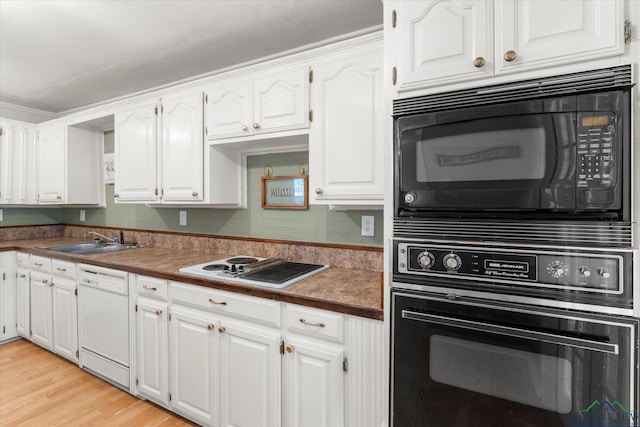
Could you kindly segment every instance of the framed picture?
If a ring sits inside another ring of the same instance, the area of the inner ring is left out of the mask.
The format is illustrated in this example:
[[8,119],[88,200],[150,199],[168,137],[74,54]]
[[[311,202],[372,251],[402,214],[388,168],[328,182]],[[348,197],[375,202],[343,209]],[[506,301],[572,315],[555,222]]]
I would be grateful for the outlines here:
[[262,208],[267,209],[308,209],[308,175],[296,175],[292,176],[262,176]]
[[114,153],[104,154],[104,180],[105,184],[114,184],[114,176],[115,170],[114,157]]

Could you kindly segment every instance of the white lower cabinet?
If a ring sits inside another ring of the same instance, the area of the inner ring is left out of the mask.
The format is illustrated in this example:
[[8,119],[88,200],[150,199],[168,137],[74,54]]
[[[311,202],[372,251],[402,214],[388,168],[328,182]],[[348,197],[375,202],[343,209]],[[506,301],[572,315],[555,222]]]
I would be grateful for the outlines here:
[[52,296],[52,314],[53,318],[52,327],[52,348],[54,352],[74,362],[78,362],[78,343],[77,310],[77,284],[75,280],[53,276]]
[[52,305],[51,276],[50,274],[32,270],[30,280],[30,311],[31,315],[30,324],[31,322],[30,335],[31,339],[34,343],[51,350],[52,346],[53,325],[52,324]]
[[[30,269],[22,267],[18,263],[16,283],[17,296],[16,309],[16,320],[17,334],[22,337],[29,338],[30,324]],[[18,254],[18,257],[25,256],[28,264],[28,254]]]
[[171,336],[170,343],[171,366],[170,370],[171,382],[171,409],[184,416],[203,425],[217,425],[217,404],[219,395],[216,391],[218,352],[218,340],[216,336],[219,323],[217,319],[210,314],[180,307],[172,307],[170,327]]
[[150,300],[139,298],[136,303],[137,363],[138,368],[136,378],[137,389],[139,394],[154,401],[166,405],[169,399],[168,388],[168,315],[167,304]]
[[0,342],[17,337],[16,324],[16,256],[15,251],[0,253]]

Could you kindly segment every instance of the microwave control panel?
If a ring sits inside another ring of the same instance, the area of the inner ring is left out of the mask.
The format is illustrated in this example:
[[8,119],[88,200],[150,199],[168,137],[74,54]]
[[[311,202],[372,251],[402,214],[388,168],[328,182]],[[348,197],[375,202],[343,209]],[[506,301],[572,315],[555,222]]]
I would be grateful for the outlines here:
[[395,273],[422,276],[445,277],[449,279],[457,279],[504,282],[529,286],[588,290],[597,292],[614,293],[622,292],[622,274],[623,260],[621,256],[614,254],[599,254],[529,250],[487,249],[406,243],[398,243],[396,249],[397,260]]
[[616,118],[614,114],[592,113],[578,113],[577,118],[578,122],[577,131],[578,140],[577,151],[577,188],[604,189],[611,188],[615,183],[616,139],[616,134],[615,130]]

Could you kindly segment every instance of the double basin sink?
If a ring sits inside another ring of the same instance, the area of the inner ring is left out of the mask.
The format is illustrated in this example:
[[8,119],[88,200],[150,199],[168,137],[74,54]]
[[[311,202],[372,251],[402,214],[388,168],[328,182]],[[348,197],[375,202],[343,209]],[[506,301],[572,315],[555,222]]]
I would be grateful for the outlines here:
[[63,253],[78,255],[86,255],[111,252],[129,249],[137,248],[137,245],[133,245],[121,244],[113,242],[104,242],[100,241],[98,242],[94,242],[78,243],[41,247],[41,249],[45,249]]

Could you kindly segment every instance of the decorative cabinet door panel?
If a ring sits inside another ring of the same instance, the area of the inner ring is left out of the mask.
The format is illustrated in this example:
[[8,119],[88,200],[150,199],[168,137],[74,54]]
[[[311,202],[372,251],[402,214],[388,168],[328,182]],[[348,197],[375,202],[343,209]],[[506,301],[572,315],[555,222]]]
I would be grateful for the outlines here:
[[157,168],[156,147],[157,133],[156,108],[154,104],[115,113],[115,183],[114,196],[116,201],[157,201]]
[[137,355],[138,361],[137,372],[136,376],[138,393],[163,404],[168,404],[168,344],[167,305],[160,303],[140,299],[137,301],[136,326]]
[[[397,2],[397,27],[394,31],[399,31],[401,40],[410,42],[403,45],[397,65],[399,90],[409,89],[416,83],[425,86],[446,82],[455,82],[474,79],[493,75],[493,21],[492,2],[484,0],[415,1]],[[428,85],[423,84],[428,81]]]
[[207,111],[207,135],[209,139],[216,139],[251,135],[253,133],[252,120],[253,114],[252,107],[252,90],[250,82],[243,82],[239,83],[227,83],[214,86],[207,92],[208,98],[207,102],[208,106]]
[[37,147],[38,200],[40,204],[53,203],[62,203],[66,201],[66,175],[65,177],[67,153],[66,152],[65,129],[63,125],[57,125],[50,127],[41,127],[39,130],[39,137]]
[[17,274],[17,332],[20,336],[28,338],[29,337],[30,323],[30,271],[27,269],[18,269]]
[[309,86],[308,67],[304,66],[287,72],[281,72],[273,76],[255,79],[253,92],[254,112],[254,121],[251,125],[256,133],[260,133],[278,131],[308,127],[309,121],[308,107],[309,103]]
[[37,137],[38,133],[36,128],[25,127],[23,130],[23,151],[22,149],[23,160],[21,164],[23,169],[22,174],[23,178],[22,182],[21,203],[29,204],[33,204],[37,203],[37,175]]
[[267,329],[250,327],[222,320],[218,334],[220,339],[220,406],[221,426],[248,427],[280,427],[281,357],[279,350],[280,334]]
[[53,326],[53,351],[58,354],[72,361],[77,362],[76,352],[78,351],[77,307],[76,282],[72,280],[53,277],[52,298]]
[[162,110],[162,148],[161,152],[162,162],[162,199],[166,201],[194,201],[203,200],[203,167],[204,159],[203,130],[203,94],[198,92],[184,96],[163,99]]
[[363,56],[347,58],[342,57],[333,63],[321,64],[314,68],[314,82],[312,86],[315,114],[317,119],[310,131],[310,178],[310,191],[315,202],[326,201],[345,200],[350,201],[383,199],[384,172],[382,139],[383,133],[383,122],[381,118],[382,92],[381,72],[382,54],[374,53]]
[[337,348],[323,345],[318,343],[293,338],[289,338],[285,341],[284,370],[285,377],[283,399],[285,410],[283,415],[284,425],[288,427],[305,427],[309,426],[338,427],[344,426],[344,373],[342,369],[342,365],[344,358],[344,350]]
[[30,299],[31,329],[31,340],[35,343],[48,349],[52,349],[52,337],[53,333],[52,324],[52,303],[51,276],[34,272],[31,275]]
[[[556,63],[566,63],[623,53],[622,26],[622,2],[606,0],[567,0],[563,1],[547,0],[510,0],[496,2],[496,73],[539,67]],[[506,59],[507,52],[513,52],[511,57]]]
[[3,150],[2,156],[5,162],[0,164],[0,174],[2,174],[2,181],[3,185],[0,190],[1,198],[0,203],[12,204],[21,203],[24,175],[23,171],[24,157],[24,148],[23,139],[24,133],[22,127],[14,124],[2,125],[3,130],[2,135],[2,146],[0,150]]
[[211,316],[185,309],[172,307],[171,312],[171,392],[172,398],[171,405],[172,409],[204,425],[217,425],[217,403],[218,397],[215,390],[217,378],[216,368],[218,359],[217,330],[219,326],[219,321]]

